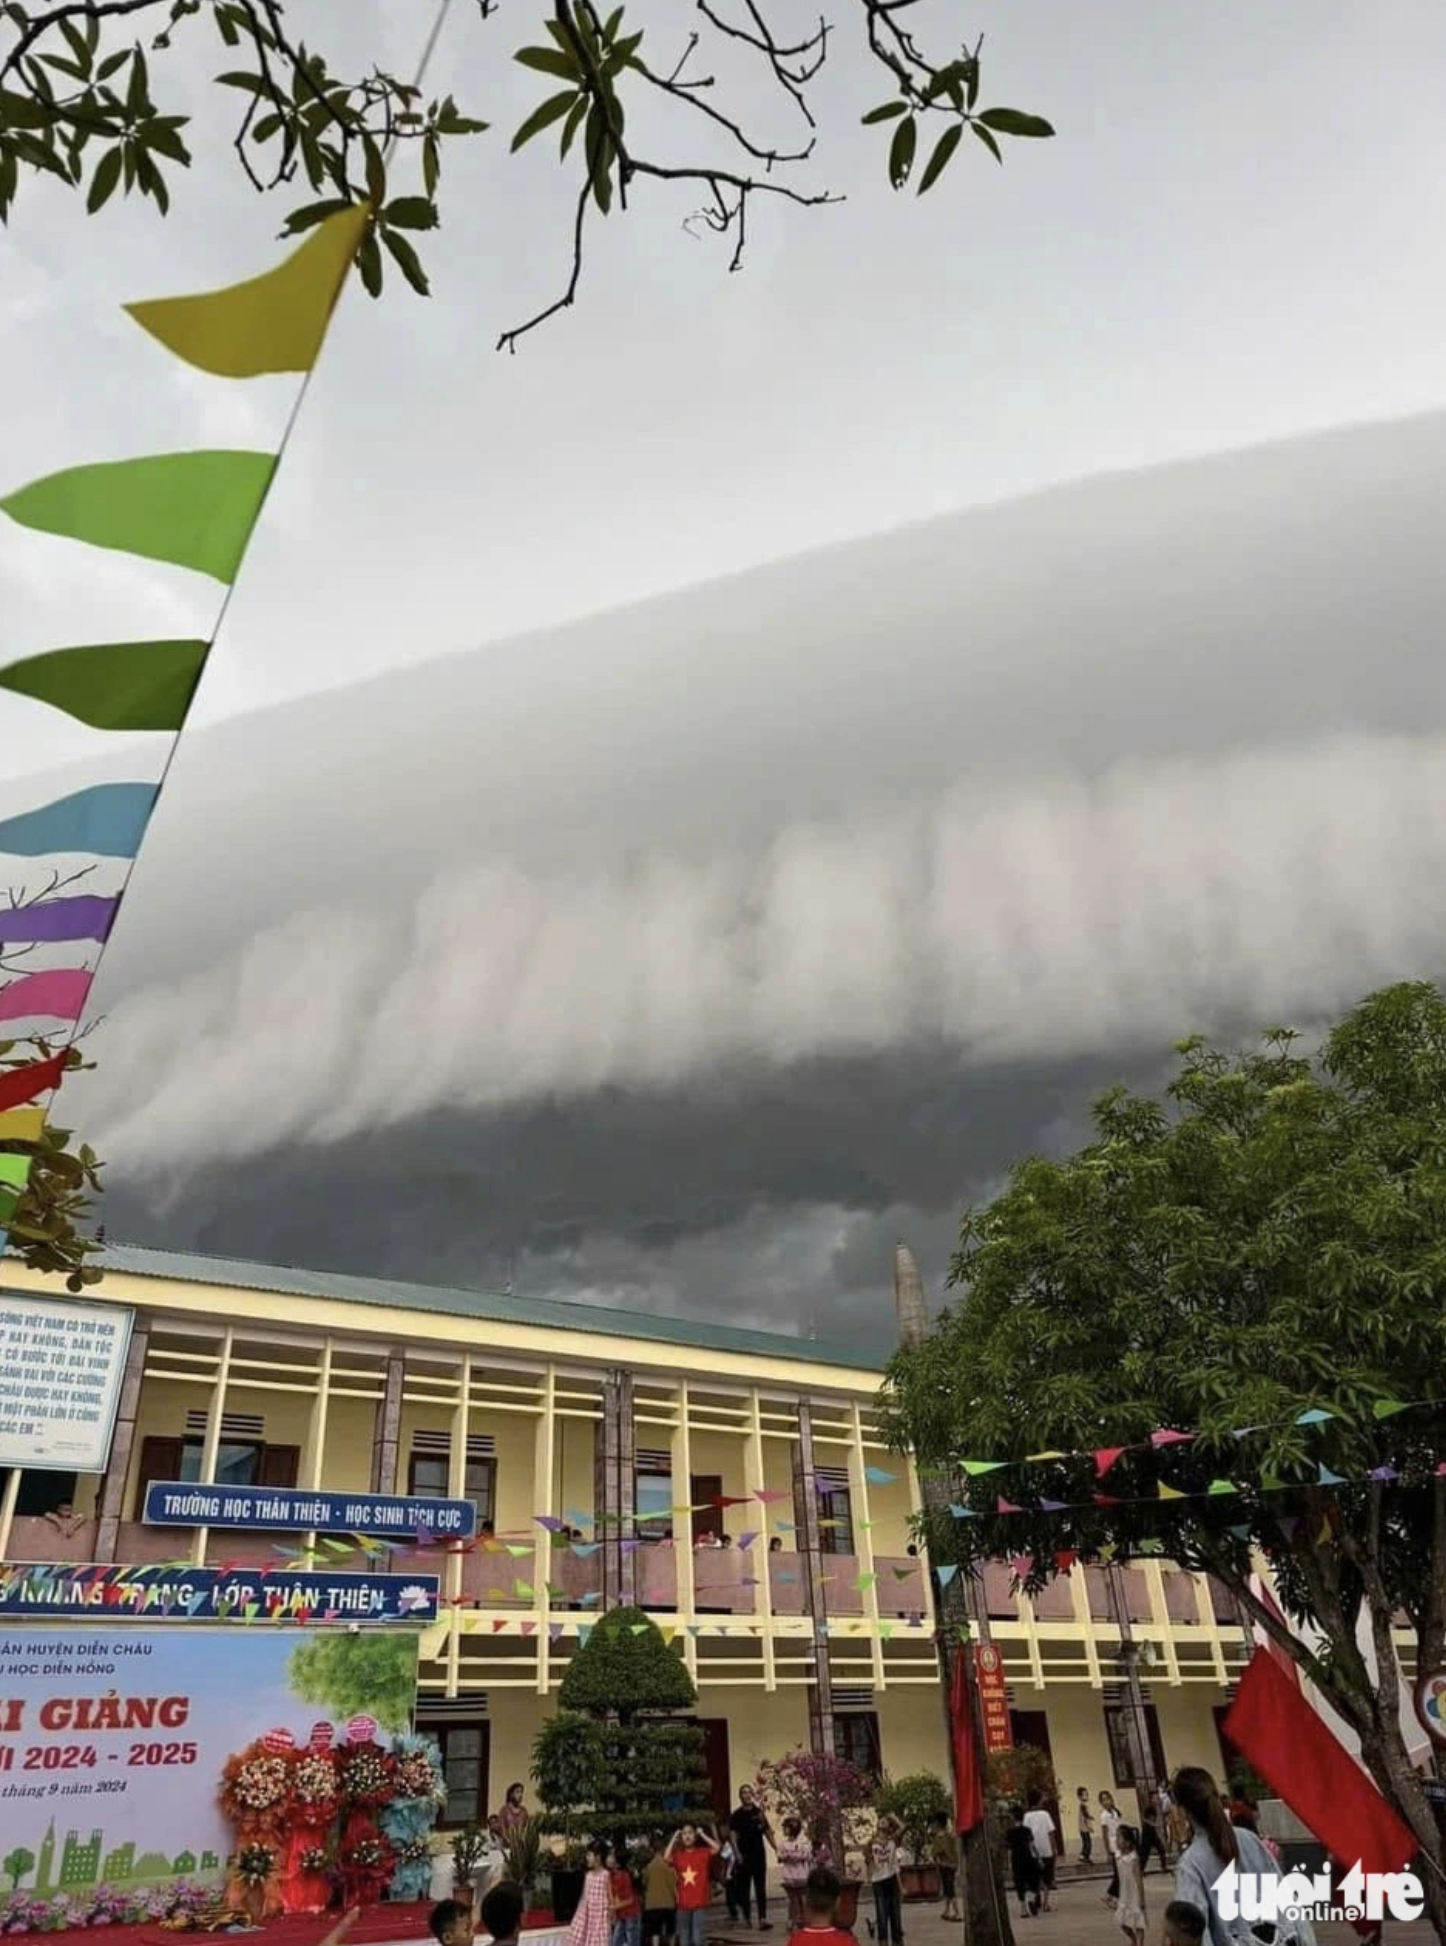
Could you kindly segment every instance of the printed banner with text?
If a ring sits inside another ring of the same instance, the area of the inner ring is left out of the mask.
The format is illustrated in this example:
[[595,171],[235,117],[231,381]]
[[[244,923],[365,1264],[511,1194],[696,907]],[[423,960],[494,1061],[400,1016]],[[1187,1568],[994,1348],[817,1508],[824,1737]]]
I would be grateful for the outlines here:
[[62,1891],[81,1900],[101,1884],[116,1890],[160,1888],[180,1881],[220,1884],[233,1838],[219,1806],[222,1773],[230,1757],[273,1729],[287,1730],[303,1745],[319,1721],[341,1724],[363,1710],[388,1734],[406,1730],[416,1701],[417,1641],[414,1634],[276,1629],[238,1634],[213,1630],[133,1627],[115,1632],[93,1627],[0,1631],[0,1826],[11,1895],[47,1900]]

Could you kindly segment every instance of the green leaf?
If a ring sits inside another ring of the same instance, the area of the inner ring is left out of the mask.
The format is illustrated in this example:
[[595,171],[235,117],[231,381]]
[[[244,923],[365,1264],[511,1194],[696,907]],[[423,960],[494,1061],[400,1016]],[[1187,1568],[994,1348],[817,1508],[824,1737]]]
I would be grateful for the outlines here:
[[375,226],[368,229],[359,247],[357,255],[357,265],[364,287],[373,298],[379,297],[383,286],[383,271],[381,254]]
[[270,140],[280,131],[284,124],[284,118],[281,113],[273,111],[257,119],[251,126],[250,134],[253,141],[260,144]]
[[382,150],[370,135],[363,132],[362,139],[368,197],[374,207],[379,208],[384,204],[386,192],[386,165]]
[[891,185],[897,190],[906,184],[914,161],[917,145],[917,122],[911,114],[898,125],[891,143],[888,166]]
[[121,50],[106,57],[100,64],[96,72],[96,80],[105,81],[129,60],[129,50]]
[[962,138],[964,123],[955,123],[940,136],[920,179],[917,193],[921,196],[935,184],[953,156]]
[[186,117],[154,118],[140,130],[141,138],[149,149],[188,167],[193,159],[176,131],[190,119]]
[[998,144],[989,129],[976,120],[969,124],[973,133],[989,150],[1002,166],[1003,158]]
[[55,55],[45,55],[40,57],[47,66],[73,79],[80,81],[87,80],[89,72],[88,68],[64,57]]
[[137,179],[142,193],[153,197],[162,215],[167,214],[169,209],[169,193],[160,172],[147,150],[138,143],[135,147],[135,159]]
[[536,71],[576,82],[584,78],[575,58],[559,49],[539,47],[527,47],[516,52],[514,58],[516,62]]
[[425,197],[410,196],[394,199],[382,213],[382,220],[387,227],[408,230],[426,231],[438,227],[440,218],[435,204]]
[[438,186],[440,174],[440,146],[436,134],[429,131],[422,140],[422,164],[424,188],[428,196],[434,196]]
[[115,191],[120,179],[122,160],[121,149],[117,146],[106,151],[102,156],[93,174],[86,203],[88,213],[96,214]]
[[602,66],[603,78],[612,78],[631,64],[644,37],[643,31],[639,31],[618,41],[610,50]]
[[884,103],[865,114],[861,119],[863,125],[877,124],[893,119],[906,113],[908,108],[908,103],[901,99]]
[[36,131],[50,127],[50,120],[43,108],[28,96],[6,91],[0,91],[0,127],[8,129],[26,129]]
[[967,99],[967,108],[972,112],[977,101],[980,79],[980,70],[978,60],[971,58],[966,65]]
[[606,123],[599,108],[594,104],[587,121],[585,148],[589,176],[595,200],[601,213],[605,215],[610,211],[612,196],[610,173],[612,144]]
[[227,72],[215,77],[217,84],[229,86],[258,95],[269,95],[270,91],[264,78],[253,72],[244,70]]
[[238,46],[240,37],[238,28],[230,8],[224,5],[213,9],[213,16],[222,40],[227,47]]
[[1053,127],[1043,118],[1007,108],[996,108],[983,111],[977,118],[980,123],[997,133],[1016,137],[1049,138],[1055,134]]
[[560,147],[560,156],[565,158],[569,151],[578,129],[588,109],[590,97],[584,92],[578,94],[574,106],[567,119],[562,133]]
[[586,106],[587,96],[574,88],[569,88],[547,99],[520,125],[512,140],[511,150],[514,154],[528,141],[568,113],[579,102]]
[[62,16],[59,23],[80,71],[80,78],[85,78],[90,72],[93,50],[93,44],[88,35],[82,32],[70,18]]
[[133,52],[126,99],[126,112],[132,120],[139,120],[149,108],[148,83],[148,72],[143,52],[137,47]]
[[293,236],[313,227],[348,207],[350,202],[344,198],[333,198],[307,205],[289,212],[282,235]]
[[615,41],[617,31],[623,16],[624,6],[618,6],[608,18],[603,27],[603,41],[610,45]]
[[430,295],[429,282],[414,247],[405,237],[384,229],[382,233],[382,241],[414,291],[423,296]]

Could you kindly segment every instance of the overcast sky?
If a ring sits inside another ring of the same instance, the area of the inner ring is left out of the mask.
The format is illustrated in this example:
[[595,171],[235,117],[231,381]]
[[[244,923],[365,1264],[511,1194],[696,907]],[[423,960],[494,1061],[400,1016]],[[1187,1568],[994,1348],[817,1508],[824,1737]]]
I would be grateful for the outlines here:
[[[905,1234],[937,1288],[958,1212],[1028,1147],[1076,1139],[1090,1092],[1122,1073],[1148,1082],[1178,1032],[1316,1017],[1382,981],[1441,969],[1443,503],[1446,166],[1435,126],[1446,22],[1421,4],[1380,4],[1366,22],[1313,6],[985,5],[987,96],[1049,115],[1057,141],[1011,147],[1005,170],[967,152],[926,200],[894,199],[860,112],[887,91],[843,45],[826,86],[817,180],[849,195],[840,210],[759,212],[746,272],[679,227],[690,200],[651,196],[598,230],[579,307],[501,358],[495,336],[553,295],[565,270],[568,187],[541,144],[509,163],[504,142],[537,93],[508,59],[537,10],[514,0],[485,28],[455,0],[431,76],[502,130],[452,150],[430,302],[348,292],[236,593],[97,989],[99,1075],[72,1096],[110,1161],[107,1219],[128,1240],[437,1280],[873,1335],[885,1328],[890,1245]],[[273,261],[278,214],[239,186],[224,142],[206,154],[168,222],[119,206],[95,222],[42,189],[0,242],[5,485],[80,461],[197,444],[273,445],[293,393],[281,380],[234,386],[180,370],[119,313],[121,301],[227,281]],[[211,586],[6,527],[0,533],[0,643],[7,658],[63,643],[210,630]],[[108,741],[7,696],[0,813],[73,776],[156,774],[158,739]],[[307,23],[410,66],[424,10],[296,0]],[[787,132],[781,110],[743,83],[757,123]]]

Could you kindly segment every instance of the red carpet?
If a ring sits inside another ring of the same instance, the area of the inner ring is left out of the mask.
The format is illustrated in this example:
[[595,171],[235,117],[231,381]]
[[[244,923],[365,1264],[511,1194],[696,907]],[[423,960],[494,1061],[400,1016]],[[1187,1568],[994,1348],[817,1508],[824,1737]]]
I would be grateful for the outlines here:
[[[317,1946],[336,1922],[337,1913],[325,1915],[288,1915],[266,1923],[258,1932],[238,1935],[171,1932],[156,1924],[80,1928],[54,1932],[8,1935],[9,1939],[22,1942],[45,1940],[48,1946],[95,1946],[101,1937],[119,1946],[180,1946],[180,1942],[204,1940],[254,1940],[256,1946]],[[347,1946],[380,1946],[381,1942],[420,1940],[428,1936],[429,1903],[396,1903],[385,1903],[364,1910],[348,1931]]]

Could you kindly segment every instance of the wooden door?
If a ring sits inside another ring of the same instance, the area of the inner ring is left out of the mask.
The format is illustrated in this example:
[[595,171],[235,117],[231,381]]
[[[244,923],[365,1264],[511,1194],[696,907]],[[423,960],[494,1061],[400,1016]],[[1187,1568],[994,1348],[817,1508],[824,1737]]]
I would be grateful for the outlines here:
[[[1053,1769],[1053,1759],[1047,1712],[1042,1710],[1010,1710],[1011,1731],[1015,1745],[1026,1744],[1042,1751]],[[1047,1806],[1053,1819],[1060,1856],[1064,1854],[1064,1836],[1058,1801],[1051,1801]]]
[[723,1508],[711,1503],[723,1495],[722,1476],[694,1474],[690,1479],[689,1501],[692,1508],[692,1534],[695,1545],[700,1537],[706,1534],[722,1535],[724,1529]]
[[732,1796],[729,1729],[727,1719],[698,1719],[698,1726],[702,1729],[705,1739],[705,1760],[708,1772],[710,1799],[716,1816],[726,1816],[731,1811],[733,1800]]

